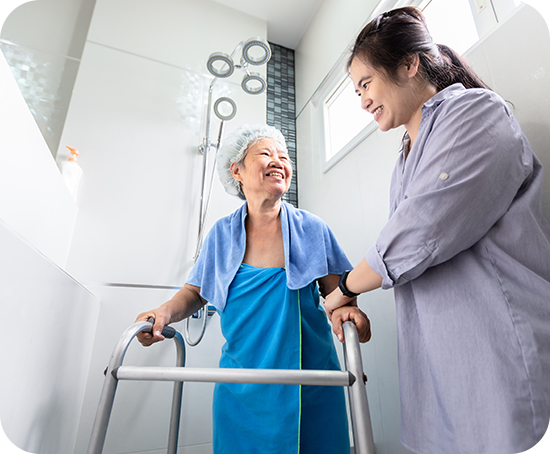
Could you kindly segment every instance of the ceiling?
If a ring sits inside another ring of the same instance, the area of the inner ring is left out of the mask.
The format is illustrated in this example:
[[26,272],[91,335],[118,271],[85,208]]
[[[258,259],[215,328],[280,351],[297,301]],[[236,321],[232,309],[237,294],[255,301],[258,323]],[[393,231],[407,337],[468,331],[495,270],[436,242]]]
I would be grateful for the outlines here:
[[267,22],[268,35],[267,37],[270,42],[292,49],[296,48],[322,0],[213,0],[217,3],[221,4],[263,20]]

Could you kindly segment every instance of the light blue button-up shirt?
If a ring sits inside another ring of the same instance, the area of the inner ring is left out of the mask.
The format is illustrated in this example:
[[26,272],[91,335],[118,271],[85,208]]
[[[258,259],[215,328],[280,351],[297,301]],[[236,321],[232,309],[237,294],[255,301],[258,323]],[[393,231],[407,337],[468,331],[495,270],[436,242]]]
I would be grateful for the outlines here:
[[375,245],[365,254],[368,264],[383,277],[383,288],[395,288],[397,313],[403,444],[414,452],[425,454],[504,454],[521,452],[533,446],[544,434],[550,418],[550,228],[541,211],[543,174],[542,167],[505,102],[493,92],[481,89],[466,89],[458,83],[440,92],[424,105],[417,139],[406,157],[407,137],[392,176],[390,217]]

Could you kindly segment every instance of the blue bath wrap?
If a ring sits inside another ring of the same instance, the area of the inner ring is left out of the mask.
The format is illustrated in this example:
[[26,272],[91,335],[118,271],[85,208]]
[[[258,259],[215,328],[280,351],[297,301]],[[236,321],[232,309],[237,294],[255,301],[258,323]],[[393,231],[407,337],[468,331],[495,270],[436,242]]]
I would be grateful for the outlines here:
[[[239,368],[340,370],[333,338],[324,309],[320,306],[316,280],[328,274],[339,274],[352,267],[327,225],[318,217],[282,202],[280,214],[286,268],[258,268],[242,263],[246,246],[245,221],[248,207],[246,203],[232,214],[218,221],[208,234],[200,256],[186,283],[200,287],[202,297],[216,307],[220,315],[220,326],[226,342],[221,350],[220,367]],[[350,454],[345,400],[343,388],[293,385],[262,385],[217,383],[214,390],[213,413],[213,448],[215,454],[236,454],[257,452],[264,454]]]
[[[340,274],[353,268],[328,226],[318,217],[305,211],[294,208],[292,205],[282,202],[280,215],[282,230],[287,278],[287,285],[290,290],[297,290],[328,274]],[[228,288],[235,276],[243,260],[246,246],[245,220],[247,213],[247,204],[246,202],[232,214],[217,221],[207,236],[200,255],[186,282],[201,288],[201,296],[218,310],[223,311],[226,304]]]
[[[299,369],[306,370],[341,370],[326,313],[319,304],[319,296],[315,281],[300,290],[288,290],[285,268],[258,268],[242,263],[229,288],[226,309],[220,313],[220,327],[226,342],[223,347],[219,365],[223,368]],[[345,399],[343,387],[255,384],[216,383],[213,396],[213,454],[350,454],[350,449]]]

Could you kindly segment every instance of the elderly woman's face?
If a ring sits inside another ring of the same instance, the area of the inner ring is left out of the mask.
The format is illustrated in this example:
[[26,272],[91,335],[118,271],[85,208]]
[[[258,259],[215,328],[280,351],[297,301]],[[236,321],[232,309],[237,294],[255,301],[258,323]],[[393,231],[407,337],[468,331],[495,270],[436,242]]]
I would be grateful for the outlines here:
[[234,164],[230,167],[234,178],[241,182],[244,193],[247,199],[255,194],[262,197],[280,197],[289,190],[292,174],[292,167],[288,153],[277,141],[269,138],[265,138],[260,140],[248,149],[243,165],[239,166]]

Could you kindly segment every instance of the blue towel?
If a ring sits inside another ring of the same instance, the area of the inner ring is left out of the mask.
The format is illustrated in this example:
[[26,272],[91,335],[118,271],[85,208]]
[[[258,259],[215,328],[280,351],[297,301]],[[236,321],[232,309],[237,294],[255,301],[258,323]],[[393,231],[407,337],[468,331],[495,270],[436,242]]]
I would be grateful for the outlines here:
[[[297,290],[328,274],[339,274],[353,268],[328,226],[318,217],[305,211],[294,208],[292,205],[282,202],[280,218],[282,228],[288,289]],[[187,280],[187,283],[201,288],[201,296],[218,310],[223,311],[226,304],[228,288],[235,276],[244,257],[246,242],[245,220],[247,213],[247,204],[245,203],[231,215],[218,220],[206,237],[201,253]]]

